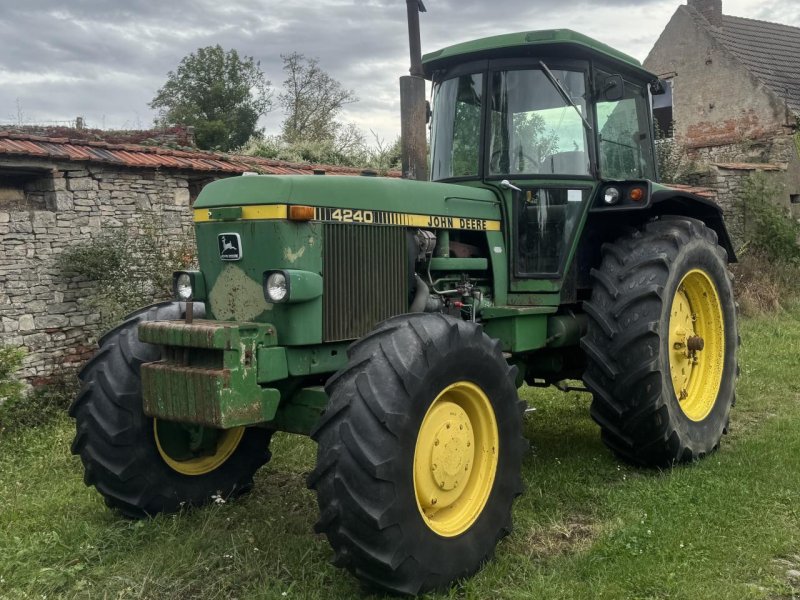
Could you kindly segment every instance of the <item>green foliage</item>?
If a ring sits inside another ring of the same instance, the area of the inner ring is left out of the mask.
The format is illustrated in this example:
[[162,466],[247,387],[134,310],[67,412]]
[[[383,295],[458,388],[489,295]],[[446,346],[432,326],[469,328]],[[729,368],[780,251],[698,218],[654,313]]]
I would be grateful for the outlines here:
[[53,379],[48,383],[37,387],[25,394],[19,394],[0,405],[0,432],[7,432],[34,427],[43,427],[64,414],[78,391],[78,381],[74,370],[70,369],[62,371],[58,377]]
[[282,137],[287,144],[294,144],[301,142],[326,143],[342,145],[341,137],[349,138],[346,128],[336,120],[344,106],[358,100],[353,91],[345,89],[341,84],[320,68],[318,59],[305,57],[302,53],[293,52],[281,57],[286,78],[283,84],[283,91],[279,96],[279,103],[284,109],[287,115],[282,125]]
[[740,193],[739,200],[743,223],[743,229],[746,249],[762,254],[771,261],[783,263],[800,263],[800,246],[797,242],[800,238],[800,225],[775,203],[782,193],[781,187],[768,179],[764,173],[755,173],[746,180]]
[[301,140],[294,143],[288,143],[278,136],[268,136],[261,138],[252,138],[236,153],[291,162],[343,166],[372,169],[382,174],[390,170],[400,168],[401,152],[399,136],[392,144],[387,144],[376,136],[373,146],[367,145],[363,137],[351,123],[349,127],[354,129],[353,142],[346,146],[337,145],[335,141],[318,142]]
[[107,231],[88,244],[67,249],[59,258],[59,267],[67,274],[81,276],[95,283],[90,300],[101,314],[98,332],[112,327],[125,315],[137,308],[158,300],[169,299],[172,295],[172,272],[186,267],[192,260],[192,240],[187,236],[176,240],[165,233],[163,224],[156,219],[149,219],[136,226],[126,226],[114,231]]
[[795,304],[800,293],[800,225],[775,203],[783,190],[762,173],[756,173],[746,180],[739,194],[740,216],[742,220],[743,244],[738,251],[739,263],[731,266],[736,276],[735,292],[743,314],[752,315],[783,311]]
[[240,57],[236,50],[224,51],[221,46],[217,45],[199,49],[183,58],[176,71],[169,71],[167,81],[150,103],[151,108],[160,110],[159,122],[163,125],[181,125],[194,126],[196,143],[200,148],[227,151],[242,145],[252,136],[261,132],[256,126],[259,118],[269,112],[272,105],[270,82],[266,80],[258,62],[251,57]]
[[654,122],[656,136],[655,149],[659,178],[660,182],[688,185],[692,184],[691,177],[698,169],[697,165],[688,157],[684,148],[677,142],[660,129],[658,122]]
[[17,379],[16,374],[22,366],[22,362],[25,354],[23,349],[4,346],[0,346],[0,406],[10,402],[14,402],[23,396],[24,385]]

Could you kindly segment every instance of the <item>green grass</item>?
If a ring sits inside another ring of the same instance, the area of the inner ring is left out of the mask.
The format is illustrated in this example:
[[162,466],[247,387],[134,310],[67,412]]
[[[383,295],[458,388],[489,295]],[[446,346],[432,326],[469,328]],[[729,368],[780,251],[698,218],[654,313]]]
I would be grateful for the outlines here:
[[[792,598],[800,596],[800,583],[786,572],[800,567],[800,313],[743,322],[742,376],[730,435],[724,439],[721,451],[694,465],[663,472],[639,470],[620,464],[600,443],[597,429],[588,416],[589,399],[583,394],[525,390],[524,395],[537,410],[525,423],[533,447],[523,467],[527,490],[514,506],[515,532],[498,546],[496,558],[474,577],[437,598],[732,598]],[[314,448],[309,440],[282,435],[274,438],[274,460],[257,475],[255,492],[243,499],[195,511],[138,522],[124,520],[105,508],[97,492],[83,486],[80,462],[69,454],[73,424],[61,417],[52,424],[6,435],[0,442],[0,598],[354,598],[364,594],[355,579],[328,564],[331,552],[324,538],[311,533],[317,506],[303,479],[313,466]]]

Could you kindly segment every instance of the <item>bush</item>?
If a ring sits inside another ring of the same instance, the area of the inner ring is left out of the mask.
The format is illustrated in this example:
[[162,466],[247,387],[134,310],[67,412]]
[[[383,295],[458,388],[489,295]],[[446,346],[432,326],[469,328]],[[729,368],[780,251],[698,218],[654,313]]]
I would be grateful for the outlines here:
[[255,137],[250,139],[237,153],[248,156],[254,156],[290,162],[375,169],[380,175],[392,169],[399,169],[401,159],[399,138],[391,144],[387,144],[376,136],[374,146],[368,146],[360,132],[349,126],[344,131],[347,135],[342,135],[338,139],[323,141],[300,141],[288,143],[278,136]]
[[71,248],[61,254],[58,267],[67,274],[81,276],[96,283],[89,300],[101,315],[98,332],[114,326],[123,316],[140,307],[172,296],[172,272],[185,268],[193,261],[190,238],[174,239],[165,234],[163,225],[154,218],[138,226],[126,226],[112,232],[107,232],[96,238],[88,245]]
[[748,316],[779,312],[789,308],[797,302],[797,297],[800,292],[800,269],[795,265],[773,261],[762,254],[751,251],[741,255],[738,263],[731,266],[735,279],[734,291],[742,314]]
[[743,314],[750,315],[780,311],[795,303],[800,292],[800,246],[797,241],[800,234],[800,225],[774,202],[781,190],[762,173],[753,174],[745,183],[739,198],[743,223],[743,245],[738,252],[740,261],[733,269],[737,279],[736,293]]
[[684,148],[672,138],[667,136],[655,122],[655,131],[656,135],[655,148],[656,159],[658,167],[659,180],[666,183],[692,185],[692,177],[699,168],[688,156]]
[[25,354],[23,349],[4,346],[0,346],[0,405],[15,401],[23,395],[24,387],[23,383],[16,377],[16,374],[22,366],[22,362]]
[[800,262],[800,246],[797,241],[800,237],[800,224],[773,202],[781,193],[780,187],[769,181],[763,173],[752,174],[745,182],[740,195],[740,209],[743,220],[744,245],[741,252],[751,251],[763,255],[770,260],[783,263],[793,263]]
[[49,383],[33,389],[26,394],[20,394],[0,406],[0,432],[35,427],[47,424],[57,417],[64,414],[78,391],[78,381],[74,371],[70,369],[61,372],[58,378]]
[[20,370],[25,353],[22,349],[4,346],[0,346],[0,433],[8,427],[7,423],[12,412],[24,403],[25,397],[25,386],[18,378],[16,374]]

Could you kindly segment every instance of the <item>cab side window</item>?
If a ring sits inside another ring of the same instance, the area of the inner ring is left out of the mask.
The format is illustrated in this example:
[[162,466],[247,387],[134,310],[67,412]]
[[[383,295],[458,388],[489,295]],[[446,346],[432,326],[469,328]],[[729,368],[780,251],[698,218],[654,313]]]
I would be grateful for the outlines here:
[[[624,80],[623,89],[610,90],[612,80],[610,74],[598,71],[595,79],[598,138],[598,155],[602,179],[655,179],[655,174],[650,123],[648,118],[649,100],[647,88]],[[622,98],[616,97],[622,91]],[[615,100],[607,100],[612,96]]]

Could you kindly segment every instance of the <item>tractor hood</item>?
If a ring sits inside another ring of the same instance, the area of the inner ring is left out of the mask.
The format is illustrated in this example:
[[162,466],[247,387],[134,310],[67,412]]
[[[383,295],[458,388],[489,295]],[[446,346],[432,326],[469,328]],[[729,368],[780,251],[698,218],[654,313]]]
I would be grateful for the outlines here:
[[204,188],[194,205],[196,218],[202,218],[201,209],[281,204],[348,209],[396,212],[454,217],[463,216],[474,218],[493,219],[499,218],[498,198],[490,190],[453,184],[433,183],[393,178],[358,176],[319,176],[297,175],[288,176],[261,175],[236,177],[213,182]]
[[[366,333],[380,320],[408,311],[413,281],[413,236],[419,229],[499,232],[501,220],[500,201],[491,190],[458,185],[373,177],[321,176],[244,176],[221,180],[206,186],[195,204],[194,215],[199,264],[204,284],[208,317],[219,320],[273,324],[281,345],[304,345],[354,339]],[[267,302],[263,284],[273,272],[282,272],[291,282],[286,302]]]

